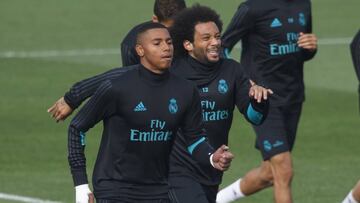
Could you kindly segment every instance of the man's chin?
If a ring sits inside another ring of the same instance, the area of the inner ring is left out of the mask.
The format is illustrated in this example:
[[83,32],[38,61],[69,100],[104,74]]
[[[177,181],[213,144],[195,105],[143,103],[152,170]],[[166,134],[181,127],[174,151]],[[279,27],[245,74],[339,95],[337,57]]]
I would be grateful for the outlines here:
[[215,63],[219,61],[220,59],[220,57],[218,56],[214,57],[216,56],[210,56],[212,57],[207,57],[208,62],[211,63]]
[[172,63],[165,63],[163,64],[160,65],[162,66],[158,67],[162,70],[166,70],[170,68],[171,64]]

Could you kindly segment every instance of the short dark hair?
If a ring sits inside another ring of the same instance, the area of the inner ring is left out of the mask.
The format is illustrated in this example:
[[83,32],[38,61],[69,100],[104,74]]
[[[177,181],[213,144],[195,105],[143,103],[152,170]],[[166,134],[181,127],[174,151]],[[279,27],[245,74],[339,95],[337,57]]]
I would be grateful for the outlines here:
[[154,15],[158,17],[159,22],[163,22],[163,21],[171,19],[178,13],[182,10],[186,8],[186,4],[184,0],[155,0],[154,9]]
[[154,29],[160,28],[167,29],[167,27],[166,27],[162,24],[153,22],[149,21],[151,22],[146,22],[140,25],[140,26],[137,30],[136,43],[139,44],[139,39],[143,33],[144,33],[149,30]]
[[191,7],[186,9],[178,14],[174,19],[174,23],[170,29],[171,36],[173,40],[174,50],[174,56],[187,56],[187,50],[183,47],[183,43],[186,39],[191,42],[195,42],[194,41],[195,26],[200,23],[213,22],[216,24],[220,32],[222,31],[222,22],[219,15],[215,11],[208,7],[199,5],[198,3]]

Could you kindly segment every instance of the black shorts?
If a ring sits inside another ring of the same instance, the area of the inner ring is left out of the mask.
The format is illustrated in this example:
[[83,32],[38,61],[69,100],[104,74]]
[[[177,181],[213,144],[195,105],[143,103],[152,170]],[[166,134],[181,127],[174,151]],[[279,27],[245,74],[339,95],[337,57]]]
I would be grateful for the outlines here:
[[302,107],[302,103],[297,103],[291,105],[275,107],[270,107],[268,115],[266,119],[262,125],[258,126],[253,126],[257,136],[256,143],[256,148],[260,150],[262,154],[263,160],[268,160],[272,157],[283,152],[292,151],[295,141],[297,128],[301,113]]
[[151,199],[147,200],[131,199],[115,200],[105,199],[98,199],[97,198],[96,203],[170,203],[172,202],[168,199]]
[[201,184],[194,180],[190,177],[183,176],[181,177],[169,177],[170,186],[169,197],[172,203],[190,203],[194,202],[199,203],[215,203],[216,201],[216,195],[218,191],[218,185],[216,186],[206,186]]

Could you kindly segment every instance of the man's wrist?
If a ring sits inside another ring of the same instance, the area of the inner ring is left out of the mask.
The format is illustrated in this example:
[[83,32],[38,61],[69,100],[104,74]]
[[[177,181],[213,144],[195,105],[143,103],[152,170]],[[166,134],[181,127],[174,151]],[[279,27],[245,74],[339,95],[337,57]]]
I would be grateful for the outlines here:
[[85,168],[82,168],[78,169],[72,169],[71,171],[73,179],[74,185],[76,186],[81,185],[88,184],[87,173],[86,175],[86,170]]
[[76,193],[77,192],[86,191],[86,192],[90,191],[89,186],[88,184],[81,184],[83,185],[79,185],[75,186]]
[[68,91],[63,97],[66,104],[73,110],[77,108],[77,105],[72,102],[70,97],[70,93]]

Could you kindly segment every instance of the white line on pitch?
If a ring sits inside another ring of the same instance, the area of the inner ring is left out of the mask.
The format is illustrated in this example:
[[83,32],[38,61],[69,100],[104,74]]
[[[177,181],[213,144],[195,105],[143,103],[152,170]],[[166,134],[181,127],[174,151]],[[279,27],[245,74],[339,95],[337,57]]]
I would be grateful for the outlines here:
[[[100,48],[98,49],[94,48],[96,49],[85,49],[63,50],[56,50],[34,51],[10,51],[0,52],[0,58],[39,58],[60,57],[65,57],[82,56],[111,55],[115,55],[120,54],[120,49],[118,48]],[[321,45],[343,45],[348,44],[350,43],[352,38],[348,37],[345,37],[341,38],[325,38],[319,39],[318,44]],[[235,48],[239,49],[241,45],[237,44]]]
[[120,52],[119,47],[118,49],[112,48],[108,48],[110,49],[94,49],[64,50],[55,50],[35,51],[14,51],[0,52],[0,58],[41,58],[56,57],[77,56],[84,56],[91,55],[89,56],[98,55],[102,55],[119,54]]
[[46,200],[35,198],[23,196],[15,195],[12,194],[0,193],[0,199],[2,199],[14,201],[30,203],[61,203],[61,202]]

